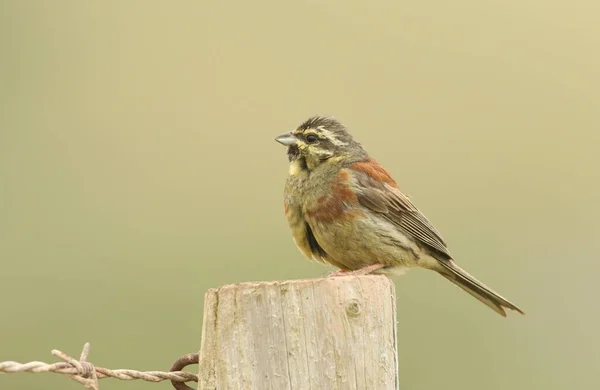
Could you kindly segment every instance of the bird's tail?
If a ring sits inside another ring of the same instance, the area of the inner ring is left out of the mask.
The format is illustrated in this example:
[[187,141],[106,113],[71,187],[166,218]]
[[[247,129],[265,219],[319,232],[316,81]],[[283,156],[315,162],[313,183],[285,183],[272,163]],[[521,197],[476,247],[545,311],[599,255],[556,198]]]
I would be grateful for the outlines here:
[[522,314],[525,314],[520,308],[513,304],[503,297],[496,293],[458,266],[454,261],[450,260],[451,261],[441,261],[439,262],[443,267],[437,271],[447,279],[485,304],[501,315],[507,317],[504,308],[512,309]]

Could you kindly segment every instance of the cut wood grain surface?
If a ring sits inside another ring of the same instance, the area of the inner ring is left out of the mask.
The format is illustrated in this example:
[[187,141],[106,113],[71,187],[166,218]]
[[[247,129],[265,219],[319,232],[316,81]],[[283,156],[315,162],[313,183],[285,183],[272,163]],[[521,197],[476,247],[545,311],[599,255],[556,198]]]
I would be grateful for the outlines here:
[[198,389],[294,389],[364,389],[373,390],[398,388],[395,291],[393,283],[384,276],[367,275],[273,282],[243,283],[212,289],[206,293],[200,359]]

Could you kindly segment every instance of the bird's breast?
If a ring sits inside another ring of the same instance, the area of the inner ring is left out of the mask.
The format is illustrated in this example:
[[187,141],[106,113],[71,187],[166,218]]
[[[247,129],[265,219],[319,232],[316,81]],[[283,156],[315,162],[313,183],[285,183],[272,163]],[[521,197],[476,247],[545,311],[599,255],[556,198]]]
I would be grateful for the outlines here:
[[305,204],[304,211],[308,221],[316,224],[343,223],[359,216],[363,212],[357,207],[359,206],[357,196],[355,192],[350,186],[350,174],[345,170],[340,170],[332,180],[326,191],[308,198],[308,202]]

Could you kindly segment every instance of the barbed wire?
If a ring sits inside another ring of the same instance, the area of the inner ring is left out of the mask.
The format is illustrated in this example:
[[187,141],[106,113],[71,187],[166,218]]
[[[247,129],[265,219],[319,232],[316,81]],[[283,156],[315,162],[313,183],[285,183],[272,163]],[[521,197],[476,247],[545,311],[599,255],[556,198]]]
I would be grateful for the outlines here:
[[[166,380],[171,380],[174,385],[190,381],[198,382],[198,375],[184,371],[172,371],[168,372],[156,371],[141,371],[126,369],[121,369],[113,370],[95,366],[87,361],[91,345],[87,342],[84,346],[79,360],[75,359],[64,353],[58,350],[52,350],[51,354],[65,361],[51,364],[38,361],[34,361],[26,363],[22,363],[11,361],[0,362],[0,373],[9,373],[26,372],[33,373],[50,372],[67,375],[72,379],[83,385],[90,390],[99,390],[98,380],[105,378],[114,378],[127,381],[136,380],[142,380],[150,382],[158,382]],[[197,363],[197,355],[194,354],[190,355],[186,355],[178,360],[182,360],[186,362],[183,366],[193,363]],[[177,363],[173,366],[182,367],[182,365]],[[186,389],[190,387],[184,385]],[[179,386],[175,388],[183,388]]]

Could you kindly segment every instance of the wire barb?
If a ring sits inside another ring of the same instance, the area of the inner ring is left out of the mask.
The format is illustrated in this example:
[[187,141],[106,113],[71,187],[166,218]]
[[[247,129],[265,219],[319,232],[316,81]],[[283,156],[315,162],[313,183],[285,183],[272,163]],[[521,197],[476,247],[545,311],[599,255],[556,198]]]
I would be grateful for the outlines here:
[[143,380],[149,382],[158,382],[166,380],[183,383],[191,381],[198,382],[198,375],[183,371],[174,371],[170,372],[156,371],[140,371],[125,369],[121,369],[113,370],[100,367],[96,367],[91,363],[87,361],[91,345],[87,342],[84,346],[79,360],[75,359],[64,353],[58,350],[52,350],[51,354],[65,361],[51,364],[38,361],[34,361],[26,363],[22,363],[11,361],[0,362],[0,373],[7,373],[28,372],[32,373],[51,372],[67,375],[90,390],[99,390],[98,380],[109,377],[127,381],[136,380]]

